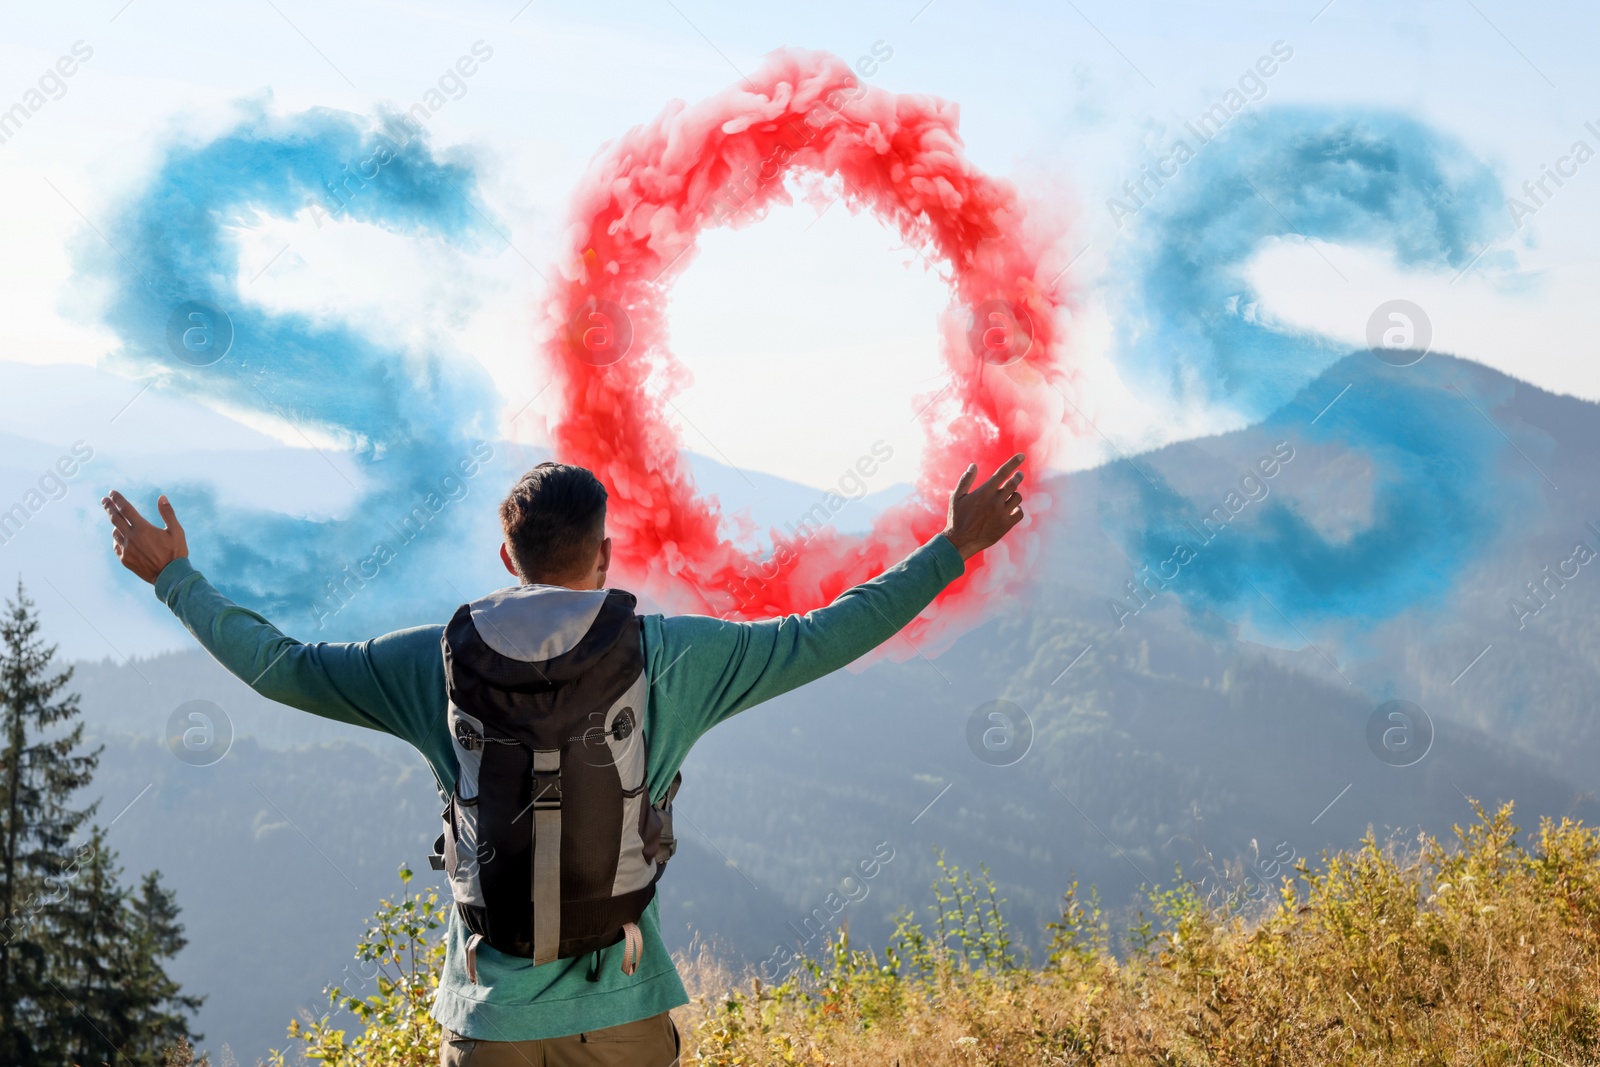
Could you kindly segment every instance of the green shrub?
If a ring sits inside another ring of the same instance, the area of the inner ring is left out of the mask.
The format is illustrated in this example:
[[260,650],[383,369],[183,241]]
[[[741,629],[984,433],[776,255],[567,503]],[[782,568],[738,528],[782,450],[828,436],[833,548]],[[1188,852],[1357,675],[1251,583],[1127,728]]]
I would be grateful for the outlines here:
[[[374,991],[364,996],[335,984],[326,990],[330,1011],[317,1019],[289,1022],[288,1035],[304,1059],[334,1067],[434,1067],[438,1064],[441,1029],[428,1015],[444,961],[444,943],[436,934],[444,925],[448,904],[441,904],[435,889],[413,895],[408,888],[414,872],[403,865],[398,872],[403,887],[398,897],[383,900],[358,945],[355,958],[361,964],[370,965],[370,974],[357,976],[362,985],[372,982]],[[352,1040],[333,1020],[339,1011],[353,1017],[363,1028]],[[286,1052],[274,1051],[269,1062],[275,1067],[286,1067]]]
[[[988,870],[964,871],[940,857],[927,922],[906,912],[882,953],[855,946],[846,925],[823,953],[774,986],[734,972],[703,948],[680,960],[693,1000],[676,1014],[685,1039],[683,1064],[703,1067],[941,1065],[1132,1064],[1304,1067],[1453,1064],[1495,1067],[1600,1063],[1600,832],[1569,821],[1543,821],[1530,849],[1520,844],[1509,804],[1460,829],[1448,846],[1424,834],[1405,847],[1381,845],[1370,833],[1356,849],[1322,856],[1315,870],[1303,859],[1256,914],[1241,911],[1235,893],[1216,903],[1180,876],[1170,888],[1153,887],[1120,960],[1110,953],[1111,929],[1096,895],[1068,887],[1041,966],[1019,953]],[[436,935],[446,913],[431,892],[384,902],[357,954],[382,970],[374,993],[363,998],[330,989],[330,1008],[350,1013],[365,1028],[352,1040],[325,1018],[289,1027],[304,1056],[335,1066],[420,1067],[436,1062],[439,1032],[426,1015],[444,953]]]

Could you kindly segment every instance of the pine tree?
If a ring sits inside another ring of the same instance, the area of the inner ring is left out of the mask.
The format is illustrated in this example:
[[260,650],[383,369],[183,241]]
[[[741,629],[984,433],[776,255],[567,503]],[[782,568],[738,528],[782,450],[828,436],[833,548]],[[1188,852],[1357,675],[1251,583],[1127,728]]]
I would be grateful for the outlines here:
[[202,998],[181,996],[179,985],[165,971],[164,963],[185,945],[173,892],[162,887],[158,871],[144,876],[135,895],[123,887],[116,854],[107,847],[103,832],[97,826],[91,834],[92,851],[59,918],[60,974],[50,983],[56,998],[48,1013],[60,1036],[59,1044],[69,1062],[85,1065],[113,1064],[119,1067],[163,1067],[168,1049],[200,1038],[189,1033],[187,1015],[199,1009]]
[[79,1065],[121,1063],[129,1024],[123,989],[124,923],[126,892],[118,883],[114,854],[109,851],[102,829],[93,827],[86,857],[62,904],[54,910],[53,951],[42,997],[48,1030],[64,1061]]
[[161,885],[158,871],[145,875],[134,893],[123,885],[122,871],[101,827],[91,826],[83,843],[72,846],[97,805],[74,808],[70,798],[90,782],[102,751],[84,752],[77,696],[66,691],[72,671],[53,669],[56,648],[40,642],[38,616],[20,584],[0,619],[0,863],[0,1066],[17,1067],[64,1064],[163,1067],[173,1049],[189,1050],[188,1016],[199,1009],[202,998],[185,996],[164,967],[185,945],[174,893]]
[[72,808],[71,796],[90,782],[100,751],[81,752],[83,725],[77,721],[78,697],[65,691],[72,670],[53,670],[56,647],[40,641],[38,617],[20,582],[15,600],[9,600],[0,621],[0,778],[0,1063],[22,1067],[31,1063],[61,1063],[54,1050],[39,1043],[56,1029],[45,1025],[40,1006],[50,995],[48,975],[52,969],[51,911],[78,867],[71,841],[95,807]]
[[128,972],[139,997],[134,1006],[136,1023],[128,1044],[141,1058],[134,1061],[160,1067],[167,1050],[177,1045],[198,1042],[204,1035],[189,1032],[188,1016],[200,1009],[204,997],[182,995],[181,986],[166,973],[164,962],[173,959],[186,944],[174,891],[162,887],[159,871],[151,871],[141,880],[139,891],[130,900],[127,928],[128,943],[131,948]]

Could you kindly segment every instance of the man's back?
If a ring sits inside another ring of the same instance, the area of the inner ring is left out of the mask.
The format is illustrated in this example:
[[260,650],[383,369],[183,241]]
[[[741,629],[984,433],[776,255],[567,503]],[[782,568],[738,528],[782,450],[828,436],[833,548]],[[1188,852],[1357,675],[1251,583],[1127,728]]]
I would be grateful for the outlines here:
[[[965,569],[961,553],[941,534],[876,579],[849,590],[829,606],[810,613],[754,623],[736,623],[700,616],[644,616],[642,638],[649,688],[644,724],[651,798],[659,802],[698,737],[728,717],[842,667],[889,639]],[[457,764],[446,719],[445,669],[441,647],[443,625],[410,628],[357,644],[303,644],[285,636],[260,616],[223,598],[186,559],[175,559],[158,573],[156,593],[220,662],[264,696],[319,715],[389,733],[410,742],[427,759],[446,797],[456,786]],[[623,975],[615,957],[622,946],[605,951],[592,981],[588,959],[563,959],[535,967],[531,960],[479,949],[475,982],[467,973],[464,926],[453,918],[449,926],[445,970],[433,1015],[455,1033],[486,1041],[526,1041],[605,1028],[652,1016],[688,1001],[660,935],[658,905],[651,903],[640,923],[645,942],[642,962],[633,976]]]

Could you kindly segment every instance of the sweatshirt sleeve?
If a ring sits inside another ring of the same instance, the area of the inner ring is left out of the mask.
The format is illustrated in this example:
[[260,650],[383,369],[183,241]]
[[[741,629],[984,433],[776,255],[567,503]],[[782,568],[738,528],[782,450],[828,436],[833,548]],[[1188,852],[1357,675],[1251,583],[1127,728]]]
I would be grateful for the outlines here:
[[751,623],[731,622],[703,616],[646,617],[647,646],[657,721],[686,747],[711,727],[737,713],[841,668],[888,640],[920,613],[945,587],[965,572],[960,552],[941,533],[877,577],[847,590],[828,606],[807,613]]
[[448,744],[444,707],[446,698],[441,644],[442,626],[415,627],[356,643],[304,643],[285,635],[262,616],[223,597],[187,559],[178,559],[164,567],[155,584],[155,593],[214,658],[263,697],[324,717],[392,734],[406,740],[430,756]]

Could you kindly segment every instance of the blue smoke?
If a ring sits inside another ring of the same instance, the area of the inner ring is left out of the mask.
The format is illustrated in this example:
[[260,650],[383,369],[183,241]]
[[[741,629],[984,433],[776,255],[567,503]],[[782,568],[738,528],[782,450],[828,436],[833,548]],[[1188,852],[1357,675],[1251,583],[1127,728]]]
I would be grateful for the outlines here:
[[278,118],[252,103],[236,126],[203,144],[173,143],[140,191],[108,217],[103,235],[81,234],[73,248],[77,272],[110,294],[101,315],[122,341],[113,363],[199,400],[271,416],[341,442],[358,461],[361,498],[351,517],[324,522],[222,505],[205,486],[166,486],[195,545],[197,563],[213,570],[226,592],[287,624],[325,637],[434,618],[440,601],[465,599],[431,581],[434,555],[453,540],[472,508],[456,507],[494,454],[495,393],[481,370],[401,352],[335,320],[264,310],[241,294],[241,270],[230,231],[272,216],[354,220],[409,238],[472,250],[482,247],[490,229],[470,164],[434,156],[421,129],[393,116],[384,128],[360,116],[324,109]]
[[[1143,472],[1119,471],[1117,485],[1135,501],[1121,538],[1142,571],[1137,595],[1120,598],[1135,613],[1141,599],[1170,590],[1211,630],[1218,620],[1249,621],[1256,633],[1292,647],[1329,633],[1357,640],[1371,625],[1420,605],[1437,604],[1449,594],[1464,569],[1501,530],[1503,515],[1524,513],[1538,498],[1537,480],[1494,427],[1468,404],[1487,414],[1512,399],[1509,381],[1447,356],[1431,356],[1415,367],[1393,368],[1365,351],[1348,357],[1267,420],[1236,435],[1261,443],[1257,452],[1284,441],[1290,456],[1269,478],[1252,466],[1242,466],[1224,491],[1185,496],[1144,463]],[[1350,486],[1330,484],[1335,472],[1364,483],[1363,525],[1341,522],[1337,531],[1322,528],[1306,514],[1306,498],[1336,497]],[[1350,473],[1369,468],[1369,479]]]
[[[1269,415],[1349,350],[1316,334],[1283,333],[1262,320],[1244,272],[1252,256],[1274,237],[1303,238],[1389,250],[1402,267],[1455,271],[1465,266],[1507,223],[1501,186],[1491,171],[1459,144],[1411,118],[1382,111],[1339,112],[1288,107],[1242,117],[1206,144],[1193,137],[1195,157],[1141,207],[1121,239],[1113,276],[1122,282],[1113,295],[1118,351],[1126,381],[1170,394],[1181,403],[1219,404],[1251,420]],[[1343,285],[1329,269],[1330,285]]]
[[1400,264],[1421,270],[1461,270],[1506,225],[1499,181],[1461,146],[1411,119],[1389,113],[1283,109],[1240,122],[1200,150],[1138,213],[1121,256],[1114,312],[1124,373],[1135,383],[1167,390],[1184,404],[1214,404],[1260,422],[1244,433],[1250,440],[1291,442],[1304,458],[1282,467],[1280,486],[1311,477],[1314,467],[1343,455],[1358,459],[1335,470],[1371,470],[1365,525],[1313,520],[1303,499],[1291,505],[1256,473],[1258,502],[1236,492],[1237,510],[1213,511],[1223,500],[1179,491],[1145,465],[1118,476],[1131,510],[1110,523],[1140,576],[1111,607],[1120,620],[1160,592],[1175,592],[1201,626],[1249,621],[1258,633],[1293,647],[1332,633],[1353,637],[1411,607],[1442,604],[1461,572],[1499,534],[1502,517],[1538,494],[1519,468],[1508,474],[1506,438],[1467,404],[1489,413],[1504,400],[1505,381],[1445,356],[1431,355],[1415,366],[1397,367],[1321,336],[1281,330],[1262,320],[1243,271],[1264,242],[1287,235],[1386,249]]

